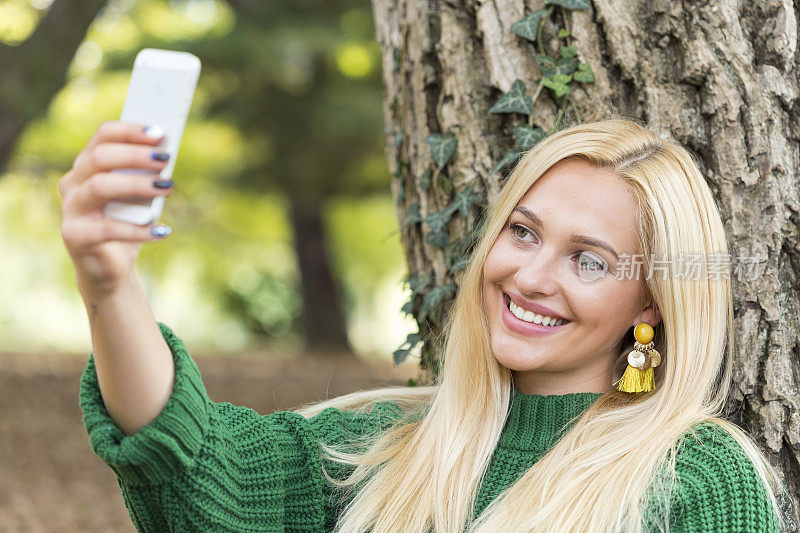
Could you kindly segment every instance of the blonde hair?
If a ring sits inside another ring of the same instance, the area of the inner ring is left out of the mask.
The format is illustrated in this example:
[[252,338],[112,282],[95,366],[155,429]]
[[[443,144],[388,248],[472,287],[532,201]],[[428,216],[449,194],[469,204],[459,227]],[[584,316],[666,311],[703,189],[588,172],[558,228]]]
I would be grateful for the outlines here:
[[[546,137],[521,159],[491,206],[482,235],[460,280],[460,287],[445,325],[443,356],[438,385],[423,387],[392,387],[357,392],[296,410],[308,418],[328,407],[359,411],[369,410],[379,401],[392,400],[404,410],[385,430],[338,446],[320,445],[324,459],[354,468],[344,480],[324,473],[346,504],[335,531],[461,532],[532,531],[641,531],[654,528],[667,529],[670,491],[675,478],[675,454],[680,437],[705,420],[716,424],[734,438],[755,466],[777,515],[782,519],[776,495],[784,490],[777,472],[764,457],[753,440],[737,426],[721,418],[730,386],[733,337],[733,308],[729,276],[688,279],[654,271],[645,284],[663,316],[654,340],[663,359],[655,374],[656,390],[634,395],[613,390],[600,396],[574,423],[555,445],[470,523],[477,493],[506,421],[513,384],[512,372],[498,363],[492,355],[482,293],[483,267],[488,253],[518,201],[547,169],[567,157],[578,157],[613,172],[627,184],[636,202],[645,273],[654,257],[674,259],[682,254],[728,254],[726,237],[714,199],[691,153],[674,141],[664,140],[631,119],[617,117],[572,126]],[[625,369],[628,349],[621,351],[614,380]],[[647,522],[661,515],[661,525]]]

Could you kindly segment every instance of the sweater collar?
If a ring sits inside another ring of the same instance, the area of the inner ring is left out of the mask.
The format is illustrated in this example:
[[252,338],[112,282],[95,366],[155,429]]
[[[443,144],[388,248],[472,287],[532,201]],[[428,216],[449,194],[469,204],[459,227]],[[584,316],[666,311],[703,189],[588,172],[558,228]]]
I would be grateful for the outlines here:
[[593,392],[571,393],[559,395],[547,395],[525,394],[512,387],[511,406],[498,446],[503,448],[538,453],[544,453],[564,434],[559,431],[566,427],[572,417],[580,414],[589,408],[602,394]]

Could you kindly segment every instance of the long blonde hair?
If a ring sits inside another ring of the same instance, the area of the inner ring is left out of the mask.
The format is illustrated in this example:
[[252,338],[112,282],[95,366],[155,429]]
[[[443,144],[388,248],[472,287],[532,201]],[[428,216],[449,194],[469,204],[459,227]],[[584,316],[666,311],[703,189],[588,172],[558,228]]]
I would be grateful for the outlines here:
[[[629,118],[614,118],[571,126],[544,139],[520,160],[491,206],[483,233],[459,282],[460,287],[445,325],[443,356],[438,385],[424,387],[391,387],[354,393],[296,410],[306,418],[330,407],[363,412],[384,399],[397,403],[404,411],[386,430],[366,437],[370,440],[335,446],[320,443],[324,459],[354,468],[344,480],[324,473],[347,504],[339,517],[335,531],[461,532],[534,531],[640,531],[669,525],[647,523],[654,516],[668,517],[669,493],[675,477],[675,454],[680,437],[705,420],[717,424],[734,438],[751,460],[779,517],[778,493],[785,491],[778,475],[749,436],[737,426],[721,418],[730,386],[733,339],[733,308],[729,276],[688,279],[655,270],[645,284],[663,316],[654,341],[663,359],[655,374],[656,390],[635,395],[614,390],[602,395],[540,460],[470,523],[477,493],[506,421],[513,384],[512,372],[493,358],[482,294],[483,268],[488,253],[518,201],[547,169],[567,157],[579,157],[613,172],[627,184],[636,202],[644,273],[655,256],[673,264],[681,254],[729,254],[722,222],[710,190],[690,153],[676,142],[663,139]],[[620,378],[628,349],[621,352],[614,379]]]

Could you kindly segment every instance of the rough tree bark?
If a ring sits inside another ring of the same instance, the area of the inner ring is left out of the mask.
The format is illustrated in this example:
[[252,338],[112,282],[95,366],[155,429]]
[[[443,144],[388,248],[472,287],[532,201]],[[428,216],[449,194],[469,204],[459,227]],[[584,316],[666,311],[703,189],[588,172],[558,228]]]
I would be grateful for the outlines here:
[[45,114],[52,99],[65,84],[67,70],[78,47],[83,40],[90,25],[101,8],[106,4],[106,0],[57,0],[40,22],[31,36],[18,47],[0,44],[0,173],[5,170],[18,137],[30,121]]
[[[552,54],[558,51],[557,25],[569,29],[580,60],[592,66],[596,82],[573,87],[576,119],[586,120],[612,111],[642,118],[664,136],[672,136],[699,155],[704,173],[716,197],[733,247],[731,256],[765,256],[758,278],[733,277],[736,325],[735,383],[729,401],[738,423],[749,430],[784,473],[793,490],[795,510],[800,493],[800,301],[800,201],[798,183],[800,101],[797,11],[788,0],[733,1],[603,0],[584,10],[564,12],[557,9],[543,23],[543,44]],[[548,8],[541,1],[499,0],[372,0],[376,24],[376,35],[382,49],[385,92],[385,140],[390,167],[395,176],[392,185],[410,274],[432,273],[432,285],[441,286],[450,281],[443,250],[423,240],[432,229],[419,221],[439,209],[439,190],[419,186],[432,156],[425,139],[432,133],[454,132],[458,145],[447,172],[456,190],[476,180],[489,201],[497,194],[502,177],[491,169],[512,143],[507,119],[487,112],[517,78],[535,88],[543,77],[535,60],[535,45],[513,33],[510,26],[535,10]],[[558,109],[551,97],[537,98],[531,120],[547,130],[555,125]],[[468,217],[454,217],[448,225],[451,235],[464,235],[478,216],[473,209]],[[420,380],[430,383],[432,364],[422,353]],[[429,326],[436,333],[442,322]]]

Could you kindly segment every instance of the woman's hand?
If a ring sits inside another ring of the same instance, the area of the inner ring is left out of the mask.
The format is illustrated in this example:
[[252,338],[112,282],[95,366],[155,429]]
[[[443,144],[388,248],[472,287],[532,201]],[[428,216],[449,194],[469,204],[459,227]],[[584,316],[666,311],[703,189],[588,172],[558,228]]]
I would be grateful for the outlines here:
[[[143,242],[162,238],[151,231],[158,225],[141,226],[109,218],[104,215],[102,206],[109,201],[130,198],[152,199],[157,196],[168,196],[172,191],[173,187],[161,188],[154,186],[154,182],[159,180],[159,172],[168,164],[165,155],[157,146],[163,141],[163,132],[158,128],[145,129],[144,125],[115,121],[110,121],[102,124],[74,161],[72,169],[59,180],[59,191],[62,201],[61,234],[76,269],[79,290],[100,293],[113,292],[128,276],[135,276],[135,261]],[[149,173],[110,173],[113,169],[143,168]]]

